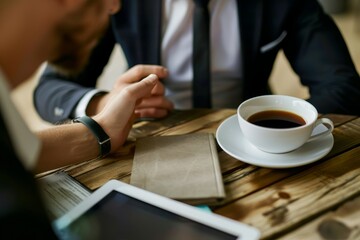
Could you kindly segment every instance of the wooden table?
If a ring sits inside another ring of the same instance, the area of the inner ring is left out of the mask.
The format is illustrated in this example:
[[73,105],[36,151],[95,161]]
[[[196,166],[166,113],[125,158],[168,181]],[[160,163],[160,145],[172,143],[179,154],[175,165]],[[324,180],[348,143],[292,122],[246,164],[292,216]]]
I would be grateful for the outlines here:
[[[260,229],[263,239],[360,239],[360,118],[355,116],[333,115],[324,115],[333,120],[335,127],[333,134],[334,138],[334,146],[330,153],[320,160],[308,165],[289,169],[273,169],[258,167],[244,163],[231,157],[219,148],[219,157],[227,196],[220,205],[212,208],[215,213],[252,225]],[[68,167],[65,170],[79,181],[94,191],[110,179],[118,179],[125,182],[129,182],[131,173],[135,139],[151,135],[173,135],[197,132],[206,132],[215,133],[217,128],[223,120],[236,113],[235,109],[223,109],[221,110],[200,110],[176,111],[165,119],[148,122],[142,122],[135,124],[127,143],[121,151],[115,155],[101,160],[92,160],[79,165]]]

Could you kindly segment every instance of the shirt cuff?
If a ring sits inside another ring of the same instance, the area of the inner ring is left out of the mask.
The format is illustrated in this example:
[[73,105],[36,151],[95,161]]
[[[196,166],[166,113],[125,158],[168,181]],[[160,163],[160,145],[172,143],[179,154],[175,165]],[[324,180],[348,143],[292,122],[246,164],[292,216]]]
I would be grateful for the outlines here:
[[95,89],[94,89],[90,91],[83,96],[76,106],[71,115],[72,118],[76,118],[81,117],[86,115],[86,110],[89,103],[93,97],[99,95],[107,93],[106,91]]

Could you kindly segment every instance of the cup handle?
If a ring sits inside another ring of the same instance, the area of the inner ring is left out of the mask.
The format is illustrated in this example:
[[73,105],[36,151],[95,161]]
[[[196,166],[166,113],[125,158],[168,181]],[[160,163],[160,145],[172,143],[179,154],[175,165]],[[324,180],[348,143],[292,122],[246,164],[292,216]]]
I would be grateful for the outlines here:
[[316,140],[329,134],[333,131],[334,127],[334,125],[332,121],[330,119],[326,118],[321,118],[316,121],[313,129],[320,124],[324,124],[327,128],[327,130],[317,134],[310,137],[307,142]]

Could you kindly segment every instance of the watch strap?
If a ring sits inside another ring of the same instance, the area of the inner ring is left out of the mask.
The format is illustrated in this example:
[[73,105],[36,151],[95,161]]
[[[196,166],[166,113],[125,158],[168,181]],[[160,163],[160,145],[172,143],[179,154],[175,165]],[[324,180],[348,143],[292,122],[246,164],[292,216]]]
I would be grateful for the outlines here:
[[85,125],[94,135],[97,139],[99,146],[99,154],[98,159],[102,158],[111,152],[111,139],[97,122],[91,118],[87,116],[83,116],[73,120],[73,122],[77,123],[81,123]]

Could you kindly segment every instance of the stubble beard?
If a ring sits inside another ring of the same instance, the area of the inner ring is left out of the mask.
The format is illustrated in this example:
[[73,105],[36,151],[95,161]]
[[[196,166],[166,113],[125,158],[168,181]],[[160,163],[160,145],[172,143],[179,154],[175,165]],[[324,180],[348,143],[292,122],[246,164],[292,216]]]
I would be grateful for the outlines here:
[[74,77],[81,73],[81,71],[85,68],[89,61],[92,51],[96,46],[99,41],[104,35],[109,26],[109,21],[81,43],[80,40],[76,40],[76,34],[73,33],[84,31],[80,26],[79,29],[73,27],[61,26],[57,29],[57,31],[59,38],[58,50],[54,57],[47,62],[59,72],[59,73],[70,77]]

